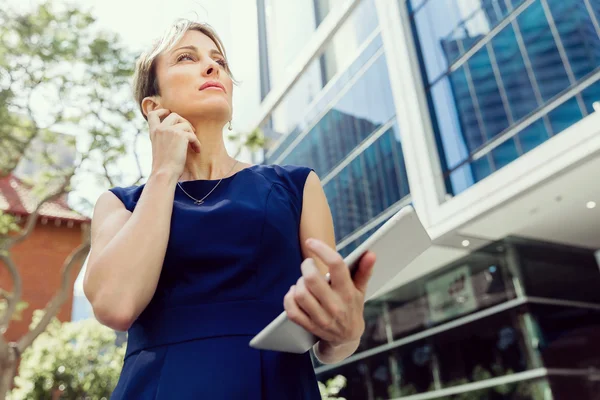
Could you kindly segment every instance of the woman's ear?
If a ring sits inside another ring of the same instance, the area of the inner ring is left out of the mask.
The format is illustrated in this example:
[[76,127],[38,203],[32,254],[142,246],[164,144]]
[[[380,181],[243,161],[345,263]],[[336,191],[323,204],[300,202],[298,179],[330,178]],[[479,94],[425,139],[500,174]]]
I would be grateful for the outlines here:
[[149,113],[152,111],[162,108],[162,107],[159,102],[159,99],[155,96],[149,96],[151,97],[146,97],[142,100],[141,107],[144,115],[147,119]]

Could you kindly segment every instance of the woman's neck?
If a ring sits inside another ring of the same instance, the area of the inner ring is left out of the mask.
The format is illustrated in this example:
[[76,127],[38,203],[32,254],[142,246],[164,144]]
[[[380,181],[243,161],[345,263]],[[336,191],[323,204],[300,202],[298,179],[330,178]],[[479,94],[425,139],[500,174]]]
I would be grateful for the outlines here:
[[196,134],[201,144],[200,154],[188,148],[186,164],[182,175],[179,180],[191,180],[220,179],[225,177],[230,171],[235,162],[233,158],[229,156],[224,144],[222,128],[208,130],[206,127],[200,127],[196,126]]

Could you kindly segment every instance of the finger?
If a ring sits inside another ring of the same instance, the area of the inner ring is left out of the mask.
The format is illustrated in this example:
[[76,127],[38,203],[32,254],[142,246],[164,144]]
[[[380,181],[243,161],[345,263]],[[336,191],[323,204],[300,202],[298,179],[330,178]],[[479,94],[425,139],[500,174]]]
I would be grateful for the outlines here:
[[189,121],[188,121],[176,113],[170,113],[162,122],[163,125],[168,126],[172,126],[181,123],[189,123]]
[[284,308],[288,317],[288,319],[302,327],[308,331],[314,333],[316,326],[312,323],[310,319],[306,314],[297,304],[294,297],[295,295],[295,286],[292,286],[284,298]]
[[368,283],[372,275],[373,269],[376,261],[376,257],[374,253],[369,251],[364,254],[361,258],[356,272],[353,279],[354,284],[356,288],[364,294],[365,294],[367,289]]
[[201,144],[195,133],[190,133],[188,137],[189,144],[193,151],[197,152],[195,153],[200,153],[201,149]]
[[311,293],[326,311],[331,314],[336,310],[335,304],[336,296],[329,284],[326,278],[318,269],[313,259],[307,257],[301,265],[301,268],[304,284]]
[[170,113],[170,111],[166,109],[158,109],[148,113],[148,121],[149,125],[151,128],[156,126],[160,124],[161,122],[161,118],[165,117],[166,116]]
[[199,140],[196,136],[192,125],[187,122],[182,122],[172,126],[173,129],[178,129],[187,133],[187,138],[191,149],[197,153],[200,153],[200,144]]
[[187,122],[181,122],[172,126],[173,129],[179,129],[187,132],[194,133],[196,133],[195,132],[191,124]]
[[331,285],[334,290],[349,290],[353,285],[350,273],[341,255],[322,241],[315,239],[308,239],[306,243],[310,250],[312,250],[315,255],[328,266]]
[[295,286],[294,293],[294,298],[296,303],[309,318],[312,322],[317,324],[322,330],[330,330],[333,319],[308,289],[305,284],[305,280],[301,277]]

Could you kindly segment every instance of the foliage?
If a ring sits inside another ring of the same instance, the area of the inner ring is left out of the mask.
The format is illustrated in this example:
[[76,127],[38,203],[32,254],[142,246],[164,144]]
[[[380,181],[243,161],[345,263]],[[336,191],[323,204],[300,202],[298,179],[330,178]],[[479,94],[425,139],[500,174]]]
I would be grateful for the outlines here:
[[326,381],[326,383],[318,382],[320,393],[323,400],[345,400],[345,398],[337,397],[342,389],[346,386],[347,380],[343,375],[338,375]]
[[[26,301],[21,301],[17,303],[15,312],[12,316],[12,320],[21,321],[22,319],[22,313],[29,305]],[[11,298],[11,293],[5,290],[0,288],[0,316],[6,311],[7,303],[7,299]]]
[[[12,392],[9,398],[13,400],[28,399],[52,399],[51,394],[57,390],[61,392],[60,399],[108,399],[117,382],[122,365],[125,350],[124,346],[116,346],[116,333],[92,319],[82,321],[61,323],[55,318],[45,331],[23,354],[18,376],[15,380],[17,386]],[[37,323],[41,317],[41,312],[37,310],[32,325]]]
[[228,135],[228,138],[231,142],[236,144],[238,149],[234,157],[240,156],[239,155],[243,149],[247,149],[251,152],[255,152],[260,150],[264,148],[267,142],[263,132],[260,128],[255,128],[252,132],[245,134],[241,134],[237,133]]
[[[142,179],[140,170],[119,168],[116,164],[134,154],[138,138],[145,128],[145,124],[132,97],[130,81],[135,63],[135,55],[123,46],[115,34],[99,31],[91,14],[72,5],[61,5],[48,0],[26,11],[16,11],[7,6],[0,7],[0,178],[29,163],[36,167],[25,168],[29,182],[39,190],[41,197],[57,187],[56,183],[68,179],[76,172],[80,180],[96,176],[101,186],[114,185],[128,179]],[[128,177],[123,170],[138,172]]]

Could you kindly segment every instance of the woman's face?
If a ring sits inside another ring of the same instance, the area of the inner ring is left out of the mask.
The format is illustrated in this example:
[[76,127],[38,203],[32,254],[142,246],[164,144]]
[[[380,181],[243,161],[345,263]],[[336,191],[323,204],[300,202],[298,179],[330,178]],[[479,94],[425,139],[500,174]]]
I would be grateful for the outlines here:
[[157,61],[156,72],[161,95],[159,99],[160,106],[178,114],[192,123],[203,120],[224,123],[231,120],[233,83],[225,67],[226,59],[219,51],[216,45],[208,36],[198,31],[188,31],[176,45],[171,50],[161,54]]

